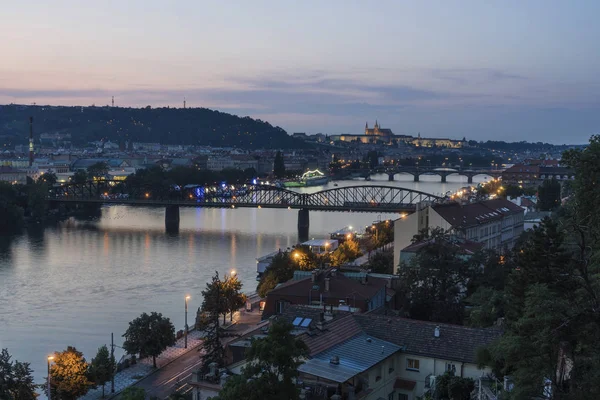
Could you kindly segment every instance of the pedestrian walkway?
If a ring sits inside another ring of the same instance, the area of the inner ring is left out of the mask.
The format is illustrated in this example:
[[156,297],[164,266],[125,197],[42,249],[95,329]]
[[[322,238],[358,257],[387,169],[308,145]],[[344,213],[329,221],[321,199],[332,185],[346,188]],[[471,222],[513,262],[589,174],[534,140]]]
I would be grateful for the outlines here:
[[[152,357],[140,359],[135,365],[121,371],[115,375],[115,391],[111,394],[111,384],[109,381],[105,386],[105,397],[110,398],[126,388],[135,384],[149,375],[153,372],[164,367],[174,361],[182,355],[195,349],[202,344],[203,332],[201,331],[193,330],[188,333],[188,345],[187,350],[184,346],[184,337],[177,340],[174,346],[169,347],[156,359],[157,369],[153,369]],[[229,331],[234,335],[240,335],[257,328],[261,320],[261,314],[257,312],[247,312],[243,309],[234,313],[232,322],[228,314],[225,324],[222,324],[222,319],[220,319],[221,327]],[[91,390],[78,400],[96,400],[102,398],[102,387]],[[235,336],[223,339],[223,345],[235,338]]]
[[[139,360],[135,365],[121,371],[115,375],[115,394],[134,384],[145,377],[153,371],[154,371],[152,357],[148,357]],[[174,346],[168,347],[156,360],[159,369],[183,354],[194,349],[202,343],[202,331],[191,330],[188,334],[188,345],[187,350],[184,346],[184,337],[177,340]],[[79,400],[94,400],[102,398],[102,387],[91,390],[84,396]],[[105,397],[111,397],[111,384],[109,381],[105,386]]]

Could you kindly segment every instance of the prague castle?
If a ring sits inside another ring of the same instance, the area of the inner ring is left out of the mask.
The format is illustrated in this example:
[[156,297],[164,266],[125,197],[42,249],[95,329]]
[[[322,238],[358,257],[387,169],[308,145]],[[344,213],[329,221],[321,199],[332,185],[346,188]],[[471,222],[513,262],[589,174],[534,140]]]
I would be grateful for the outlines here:
[[416,137],[408,135],[397,135],[393,133],[391,129],[384,128],[376,121],[374,126],[371,130],[366,122],[364,134],[354,134],[330,135],[332,141],[350,142],[368,144],[397,144],[404,143],[409,145],[413,145],[417,147],[435,147],[460,148],[466,145],[466,139],[456,140],[445,138],[422,138],[420,134]]

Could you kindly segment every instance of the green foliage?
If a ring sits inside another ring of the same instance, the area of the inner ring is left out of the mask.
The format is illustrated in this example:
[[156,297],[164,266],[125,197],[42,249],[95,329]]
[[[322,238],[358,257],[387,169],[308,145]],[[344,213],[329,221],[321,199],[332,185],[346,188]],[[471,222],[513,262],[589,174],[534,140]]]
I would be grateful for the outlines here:
[[262,297],[266,297],[266,294],[279,283],[285,282],[293,278],[294,270],[311,270],[316,269],[320,262],[326,262],[325,258],[319,258],[309,249],[302,246],[297,246],[291,253],[287,252],[282,252],[276,255],[261,278],[257,287],[258,294]]
[[393,251],[379,251],[372,255],[369,261],[368,266],[371,272],[385,274],[393,274],[394,272],[393,260],[394,256]]
[[16,187],[6,182],[0,182],[0,233],[7,233],[19,231],[23,224],[23,216],[24,212],[22,208],[17,205],[17,197],[18,195]]
[[503,194],[507,196],[512,198],[516,198],[523,195],[524,193],[524,189],[516,185],[506,185],[508,186],[504,186],[504,189]]
[[131,355],[139,354],[140,357],[153,356],[153,367],[156,368],[156,357],[169,346],[175,345],[175,329],[169,318],[163,317],[161,313],[152,312],[150,315],[144,313],[139,317],[129,323],[129,327],[123,336],[125,340],[122,347]]
[[12,362],[7,349],[3,349],[0,353],[0,399],[13,400],[34,400],[38,397],[35,391],[36,387],[29,364],[16,361]]
[[473,379],[454,376],[452,373],[447,372],[442,375],[437,377],[434,399],[439,400],[468,400],[472,397],[470,395],[473,390],[475,385]]
[[37,183],[42,184],[46,184],[50,187],[55,184],[56,184],[57,180],[57,177],[55,173],[51,172],[45,172],[47,173],[42,173],[42,175],[38,178]]
[[277,151],[274,161],[273,172],[276,178],[280,179],[285,177],[286,173],[286,170],[282,153],[279,151]]
[[84,183],[89,180],[88,179],[88,174],[85,170],[81,169],[80,169],[75,172],[71,178],[71,182],[76,183]]
[[222,283],[222,290],[225,301],[227,312],[230,313],[231,320],[234,312],[238,310],[244,305],[246,300],[246,296],[241,292],[242,284],[236,275],[234,274],[227,277]]
[[354,260],[362,255],[359,245],[357,241],[350,240],[346,240],[334,251],[330,254],[330,262],[332,266],[340,266],[344,264]]
[[428,242],[413,259],[410,265],[403,265],[399,268],[400,284],[399,293],[403,293],[404,298],[403,308],[410,318],[440,322],[461,324],[463,320],[464,308],[463,299],[467,294],[466,289],[470,278],[474,276],[479,267],[473,265],[458,253],[458,247],[452,244],[449,235],[441,230],[434,230],[429,237]]
[[302,358],[308,357],[308,349],[302,340],[292,334],[293,326],[285,322],[274,322],[270,327],[267,337],[263,339],[254,339],[246,354],[248,363],[240,376],[230,378],[226,383],[215,400],[237,400],[241,399],[254,400],[261,400],[298,399],[300,395],[294,380],[298,377],[298,368],[302,363]]
[[500,318],[504,316],[504,310],[505,302],[504,293],[489,287],[481,286],[475,292],[464,301],[471,304],[472,306],[468,313],[468,325],[472,327],[490,327]]
[[115,360],[110,356],[108,348],[104,345],[98,349],[96,357],[92,359],[90,366],[90,372],[91,378],[96,385],[102,385],[102,396],[104,399],[104,394],[105,384],[110,380],[115,369]]
[[28,194],[27,207],[29,211],[30,215],[32,219],[37,221],[41,221],[45,219],[47,213],[48,203],[46,199],[48,191],[48,183],[35,183],[37,184],[28,185]]
[[171,108],[79,107],[51,107],[6,105],[0,107],[0,121],[5,139],[4,143],[25,144],[28,119],[31,115],[36,122],[36,132],[57,131],[72,135],[74,145],[84,145],[91,141],[108,140],[117,143],[125,141],[134,142],[148,142],[179,145],[183,144],[219,147],[260,148],[279,149],[283,148],[296,149],[310,147],[306,142],[290,137],[281,127],[275,127],[266,122],[202,108]]
[[122,400],[145,400],[146,398],[146,393],[144,389],[143,389],[139,387],[131,386],[122,391],[120,398]]
[[87,169],[88,178],[90,179],[94,179],[96,178],[101,179],[105,178],[108,172],[109,168],[108,164],[105,162],[98,162],[89,166]]
[[600,202],[600,135],[595,135],[590,138],[590,144],[583,150],[571,150],[564,152],[562,159],[562,163],[575,170],[575,179],[572,186],[574,196],[571,200],[571,205],[574,213],[573,218],[585,231],[596,244],[600,237],[600,212],[598,212],[598,206]]
[[[74,400],[86,394],[93,385],[89,378],[89,366],[81,352],[77,351],[75,347],[68,346],[66,350],[62,352],[55,352],[53,362],[50,368],[50,384],[52,395],[52,399],[61,400]],[[47,394],[47,385],[42,386]]]
[[228,313],[228,303],[223,290],[224,286],[216,270],[211,282],[207,282],[206,289],[202,291],[203,301],[201,309],[205,317],[200,328],[205,331],[205,335],[203,345],[204,354],[202,357],[202,369],[207,373],[210,368],[210,364],[215,363],[219,367],[223,366],[225,355],[224,347],[221,341],[223,334],[222,329],[219,325],[219,315]]
[[542,211],[552,211],[559,207],[561,203],[561,186],[559,182],[553,177],[551,181],[547,179],[543,181],[542,185],[539,186],[538,191],[538,208]]

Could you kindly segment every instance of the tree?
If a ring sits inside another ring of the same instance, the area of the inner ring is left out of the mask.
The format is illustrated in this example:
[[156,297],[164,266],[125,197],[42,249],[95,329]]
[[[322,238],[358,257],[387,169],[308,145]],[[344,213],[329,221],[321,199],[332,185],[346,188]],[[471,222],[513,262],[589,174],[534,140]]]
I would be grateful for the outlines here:
[[121,400],[145,400],[146,398],[146,393],[144,389],[134,386],[130,386],[123,391],[120,396]]
[[129,327],[123,336],[125,340],[122,347],[131,355],[139,354],[140,357],[152,356],[154,369],[156,366],[156,357],[160,355],[167,347],[175,344],[175,329],[169,318],[163,317],[161,313],[152,312],[150,315],[144,313],[139,317],[129,323]]
[[105,178],[108,172],[109,168],[108,164],[105,162],[98,162],[91,165],[87,168],[88,177],[93,180],[96,179],[101,178]]
[[28,186],[28,207],[27,207],[32,218],[38,221],[42,221],[46,216],[48,205],[46,198],[48,191],[48,183],[36,183]]
[[539,186],[538,191],[538,208],[542,211],[552,211],[556,209],[561,203],[561,186],[559,182],[553,177],[551,181],[547,179],[543,181],[542,185]]
[[399,271],[401,288],[399,292],[404,294],[404,308],[410,317],[416,319],[459,324],[463,322],[464,307],[463,300],[467,293],[466,289],[470,278],[475,275],[478,266],[473,267],[469,261],[460,255],[457,246],[453,244],[449,234],[440,229],[436,229],[429,234],[424,232],[427,243],[412,260],[410,264],[400,266]]
[[524,190],[520,187],[516,185],[507,185],[506,187],[505,185],[504,195],[505,195],[512,198],[516,198],[524,194]]
[[225,298],[227,311],[230,313],[230,320],[232,320],[234,312],[238,310],[244,305],[246,300],[246,296],[241,292],[242,284],[235,273],[228,276],[223,283],[223,291]]
[[16,204],[18,194],[15,186],[5,182],[0,182],[0,221],[4,221],[0,225],[0,233],[14,232],[19,230],[23,224],[23,216],[24,212],[23,209]]
[[105,395],[105,384],[110,380],[115,369],[115,360],[109,354],[108,347],[105,345],[98,349],[96,357],[92,359],[90,367],[90,374],[93,381],[96,385],[102,385],[102,399]]
[[57,183],[57,177],[55,173],[50,171],[41,174],[37,181],[37,183],[44,184],[44,183],[51,187],[52,186]]
[[292,334],[293,327],[290,323],[277,321],[271,324],[267,337],[262,339],[253,339],[251,346],[247,352],[247,363],[240,376],[231,378],[227,381],[215,400],[237,400],[241,399],[260,400],[299,399],[299,392],[294,380],[298,377],[298,368],[302,363],[302,359],[308,356],[308,349],[303,341]]
[[[50,368],[50,386],[52,394],[52,399],[65,400],[74,400],[86,394],[93,385],[89,378],[89,366],[82,354],[74,347],[68,346],[66,350],[61,352],[55,352],[53,362]],[[44,390],[47,395],[47,385],[44,385]]]
[[88,179],[88,175],[85,170],[81,169],[78,169],[71,178],[72,183],[80,183],[78,184],[84,183],[89,180]]
[[7,349],[3,349],[0,353],[0,399],[15,400],[34,400],[38,397],[35,391],[36,386],[32,375],[32,371],[29,366],[29,363],[22,363],[18,361],[12,362],[11,357]]
[[394,274],[393,257],[393,251],[380,251],[373,254],[368,263],[368,268],[372,271],[370,272],[385,274]]
[[205,332],[205,336],[203,346],[204,354],[202,357],[202,368],[205,372],[209,371],[211,364],[215,363],[219,367],[223,365],[225,354],[221,338],[223,336],[222,329],[219,325],[219,315],[227,312],[227,303],[222,289],[223,285],[216,270],[211,282],[207,282],[206,289],[202,291],[203,301],[201,309],[205,317],[201,327]]
[[276,178],[280,179],[285,177],[286,171],[286,170],[282,153],[279,151],[277,151],[274,161],[273,172]]
[[362,255],[360,249],[358,242],[351,240],[346,240],[334,251],[331,254],[330,258],[332,266],[340,266],[344,264],[354,260]]

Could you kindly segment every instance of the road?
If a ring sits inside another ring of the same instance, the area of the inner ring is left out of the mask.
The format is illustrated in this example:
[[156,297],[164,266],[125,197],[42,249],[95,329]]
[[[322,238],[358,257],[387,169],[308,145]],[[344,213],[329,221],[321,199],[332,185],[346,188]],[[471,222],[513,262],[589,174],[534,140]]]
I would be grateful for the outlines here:
[[[165,399],[176,391],[187,392],[191,387],[187,384],[190,380],[193,372],[201,366],[202,360],[201,361],[202,352],[201,345],[193,349],[177,358],[170,363],[138,382],[134,386],[144,389],[148,397],[155,396],[159,399]],[[242,310],[235,314],[236,323],[226,328],[228,333],[232,333],[238,335],[242,335],[261,326],[261,315],[258,311],[248,312]],[[226,344],[237,337],[226,337],[222,342]],[[116,396],[115,399],[120,399],[122,396]]]

